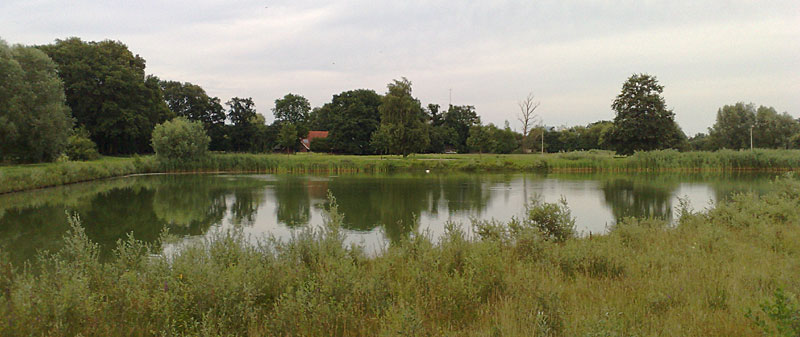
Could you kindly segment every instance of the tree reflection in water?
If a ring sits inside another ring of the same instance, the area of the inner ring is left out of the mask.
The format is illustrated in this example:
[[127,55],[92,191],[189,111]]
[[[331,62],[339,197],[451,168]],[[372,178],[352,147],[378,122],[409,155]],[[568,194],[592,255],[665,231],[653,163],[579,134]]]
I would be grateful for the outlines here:
[[[180,236],[204,236],[211,227],[223,224],[248,227],[259,233],[281,228],[290,229],[319,223],[318,215],[325,207],[328,190],[337,199],[340,211],[345,215],[345,229],[362,234],[380,227],[388,240],[395,242],[420,229],[430,219],[443,221],[490,214],[504,216],[520,211],[525,200],[537,193],[572,193],[577,199],[590,198],[600,206],[569,203],[572,208],[591,207],[590,216],[604,222],[632,216],[670,219],[676,192],[686,183],[701,185],[699,197],[719,200],[739,191],[764,193],[770,189],[769,175],[588,175],[515,175],[455,173],[451,174],[404,174],[339,176],[177,175],[145,176],[113,179],[28,192],[0,195],[0,245],[18,265],[34,256],[37,249],[57,250],[68,227],[66,213],[78,213],[89,238],[101,246],[101,255],[107,257],[118,240],[133,232],[136,238],[148,242],[156,240],[164,227]],[[274,205],[275,214],[263,213],[266,205]],[[609,205],[611,216],[607,219],[608,214],[602,203]],[[426,219],[424,224],[419,224],[418,218]]]
[[614,218],[617,222],[626,217],[651,218],[656,218],[670,220],[672,216],[672,196],[674,192],[679,186],[678,182],[663,181],[659,182],[642,178],[635,179],[631,178],[616,177],[602,182],[602,190],[606,202],[611,208]]
[[311,183],[306,177],[298,176],[283,176],[273,184],[274,195],[276,206],[276,216],[278,222],[292,228],[309,224],[310,216],[311,201],[308,191],[309,187],[317,185]]

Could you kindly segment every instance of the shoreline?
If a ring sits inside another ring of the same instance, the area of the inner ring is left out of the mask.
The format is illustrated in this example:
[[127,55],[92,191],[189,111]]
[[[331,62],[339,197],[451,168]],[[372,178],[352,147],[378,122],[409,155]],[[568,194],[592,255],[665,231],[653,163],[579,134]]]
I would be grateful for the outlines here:
[[548,154],[505,155],[443,154],[425,154],[404,158],[393,156],[359,156],[316,154],[297,154],[289,156],[281,154],[213,154],[205,158],[190,162],[160,161],[155,156],[109,157],[87,162],[68,162],[28,165],[0,166],[0,194],[4,194],[141,174],[226,173],[376,173],[425,171],[494,172],[583,173],[676,173],[779,172],[796,171],[800,169],[800,150],[761,150],[749,151],[681,152],[665,150],[638,153],[624,158],[615,157],[610,151],[590,151]]

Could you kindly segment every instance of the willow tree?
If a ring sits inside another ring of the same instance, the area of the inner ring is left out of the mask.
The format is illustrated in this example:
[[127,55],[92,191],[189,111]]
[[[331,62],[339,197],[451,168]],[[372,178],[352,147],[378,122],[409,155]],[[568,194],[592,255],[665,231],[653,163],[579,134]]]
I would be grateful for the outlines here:
[[46,54],[35,48],[17,45],[10,48],[4,41],[0,40],[0,112],[0,161],[23,162],[33,162],[52,161],[65,151],[73,124],[71,113],[66,103],[63,85],[56,72],[56,65]]
[[430,141],[426,124],[424,122],[425,115],[418,100],[411,95],[411,82],[405,78],[401,80],[395,80],[387,86],[388,90],[379,107],[381,122],[379,129],[373,134],[372,139],[374,147],[390,154],[400,154],[405,157],[412,153],[420,152],[427,148]]

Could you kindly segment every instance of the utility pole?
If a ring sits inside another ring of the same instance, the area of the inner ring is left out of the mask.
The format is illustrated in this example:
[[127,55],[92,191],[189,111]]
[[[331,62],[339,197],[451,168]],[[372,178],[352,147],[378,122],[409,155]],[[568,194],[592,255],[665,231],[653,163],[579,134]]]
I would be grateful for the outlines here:
[[452,88],[450,88],[449,91],[449,105],[452,105]]
[[751,125],[750,130],[750,138],[751,152],[753,149],[753,130],[754,126]]

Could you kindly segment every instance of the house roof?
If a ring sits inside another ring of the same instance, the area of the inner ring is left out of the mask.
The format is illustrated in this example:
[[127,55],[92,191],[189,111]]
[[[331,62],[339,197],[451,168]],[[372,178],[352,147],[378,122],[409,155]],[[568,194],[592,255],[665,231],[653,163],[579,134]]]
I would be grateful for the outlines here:
[[318,138],[324,138],[328,137],[329,131],[309,131],[307,138],[310,142],[311,139]]
[[309,131],[308,136],[305,138],[301,139],[301,143],[303,147],[307,150],[310,150],[310,142],[312,139],[319,138],[327,138],[329,133],[328,131]]

